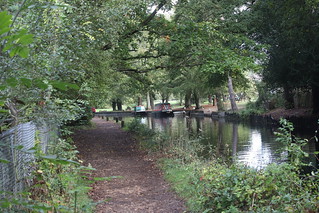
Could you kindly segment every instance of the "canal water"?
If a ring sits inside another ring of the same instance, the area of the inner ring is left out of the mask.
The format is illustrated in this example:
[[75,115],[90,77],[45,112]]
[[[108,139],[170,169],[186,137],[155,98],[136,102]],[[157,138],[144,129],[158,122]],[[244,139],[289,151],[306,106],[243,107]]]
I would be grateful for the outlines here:
[[[279,163],[287,160],[288,153],[284,151],[283,145],[275,140],[276,138],[273,132],[278,131],[276,128],[263,125],[252,125],[249,123],[242,123],[226,121],[225,119],[216,119],[208,117],[190,117],[182,115],[176,115],[173,117],[166,117],[162,118],[150,117],[143,117],[137,118],[142,123],[146,125],[150,128],[156,130],[166,133],[170,138],[177,139],[183,137],[191,140],[198,139],[199,143],[213,149],[213,154],[218,157],[243,163],[248,166],[259,169],[262,168],[271,163]],[[314,165],[318,165],[314,154],[315,150],[315,143],[312,139],[305,148],[305,151],[311,155],[307,161],[310,162]],[[125,117],[121,119],[126,123],[133,119],[132,117]],[[309,135],[300,134],[297,136],[304,138],[311,138],[313,135]]]

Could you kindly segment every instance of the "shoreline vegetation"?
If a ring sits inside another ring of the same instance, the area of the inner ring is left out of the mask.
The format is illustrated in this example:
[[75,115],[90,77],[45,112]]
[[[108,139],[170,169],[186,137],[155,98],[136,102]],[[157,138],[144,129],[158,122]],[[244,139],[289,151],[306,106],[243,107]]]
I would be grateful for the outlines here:
[[[302,174],[301,169],[304,165],[301,159],[307,155],[301,148],[307,141],[296,137],[292,135],[294,128],[292,124],[286,120],[280,120],[281,126],[277,135],[277,141],[286,145],[286,151],[290,153],[289,156],[290,161],[280,164],[270,164],[266,168],[258,170],[250,168],[241,164],[226,162],[216,157],[212,157],[208,159],[198,155],[203,148],[197,140],[188,140],[184,138],[173,140],[162,134],[149,129],[145,126],[133,120],[125,129],[134,133],[140,142],[140,147],[153,155],[157,160],[159,166],[163,171],[165,177],[171,184],[173,189],[177,192],[180,197],[184,199],[190,212],[308,212],[310,213],[319,211],[319,177],[318,170],[314,170],[310,173],[306,174]],[[213,156],[212,151],[210,156]]]

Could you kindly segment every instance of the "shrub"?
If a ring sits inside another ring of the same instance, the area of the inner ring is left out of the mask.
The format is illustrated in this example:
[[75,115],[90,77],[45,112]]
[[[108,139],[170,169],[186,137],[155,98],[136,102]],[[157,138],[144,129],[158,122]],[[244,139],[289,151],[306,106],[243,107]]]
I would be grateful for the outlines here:
[[[269,165],[266,169],[258,171],[244,166],[237,165],[233,165],[227,168],[223,165],[214,163],[214,164],[202,170],[202,189],[205,189],[199,193],[203,206],[203,211],[220,212],[276,212],[299,212],[314,211],[319,208],[317,199],[318,193],[314,191],[319,185],[318,181],[302,178],[294,171],[292,166],[286,163],[280,165],[274,164]],[[309,192],[308,187],[311,186],[313,192]]]
[[[35,155],[35,159],[32,165],[32,172],[28,178],[29,186],[24,192],[0,199],[0,211],[7,212],[92,212],[94,204],[88,197],[89,185],[92,181],[85,175],[94,168],[85,167],[81,166],[79,160],[76,156],[77,152],[71,139],[59,139],[52,149],[51,147],[49,154],[44,154],[41,149],[38,142],[35,147],[27,151]],[[8,196],[8,191],[4,193]]]

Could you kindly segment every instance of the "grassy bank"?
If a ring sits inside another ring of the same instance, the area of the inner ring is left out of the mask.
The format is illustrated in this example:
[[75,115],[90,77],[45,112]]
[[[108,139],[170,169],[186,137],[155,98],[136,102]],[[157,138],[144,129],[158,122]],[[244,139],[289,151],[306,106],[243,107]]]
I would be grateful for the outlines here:
[[[256,170],[243,165],[226,163],[219,159],[214,157],[209,158],[196,154],[202,152],[203,148],[197,140],[188,140],[184,138],[173,140],[138,123],[133,121],[127,128],[136,134],[141,143],[141,147],[150,151],[159,153],[165,157],[158,160],[159,164],[163,170],[166,179],[171,182],[174,189],[186,202],[190,212],[317,212],[319,208],[319,180],[318,171],[315,171],[310,174],[303,175],[299,172],[302,165],[302,157],[306,155],[301,149],[306,141],[292,137],[291,133],[293,128],[289,122],[283,122],[283,127],[278,135],[278,142],[285,143],[291,159],[290,163],[272,164],[261,170]],[[208,149],[209,156],[215,156],[211,153]]]

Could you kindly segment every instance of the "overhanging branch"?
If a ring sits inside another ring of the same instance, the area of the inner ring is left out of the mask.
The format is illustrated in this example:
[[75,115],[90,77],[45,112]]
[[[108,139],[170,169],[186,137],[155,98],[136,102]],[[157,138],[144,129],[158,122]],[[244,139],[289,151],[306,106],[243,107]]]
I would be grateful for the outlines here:
[[122,58],[122,60],[126,60],[124,61],[131,60],[143,59],[152,58],[160,58],[166,56],[168,56],[168,54],[164,54],[162,55],[142,55],[131,57],[126,58]]
[[123,36],[124,39],[129,37],[140,31],[140,29],[149,24],[149,23],[155,16],[160,9],[166,4],[166,0],[161,1],[160,3],[154,10],[144,21],[139,24],[138,28],[128,33]]
[[142,73],[146,73],[152,71],[154,71],[160,69],[171,69],[182,68],[189,67],[187,68],[199,66],[203,65],[203,63],[197,63],[195,64],[189,64],[177,66],[164,66],[164,65],[152,67],[153,68],[143,69],[127,68],[121,68],[116,70],[119,72],[123,72],[123,73],[127,72]]
[[[146,19],[140,23],[136,29],[121,36],[121,39],[125,39],[135,34],[136,33],[138,33],[141,29],[142,28],[149,24],[150,21],[154,18],[158,11],[162,9],[166,3],[168,1],[164,0],[160,2],[160,3]],[[102,50],[106,50],[104,51],[111,49],[113,45],[110,42],[102,47]]]

